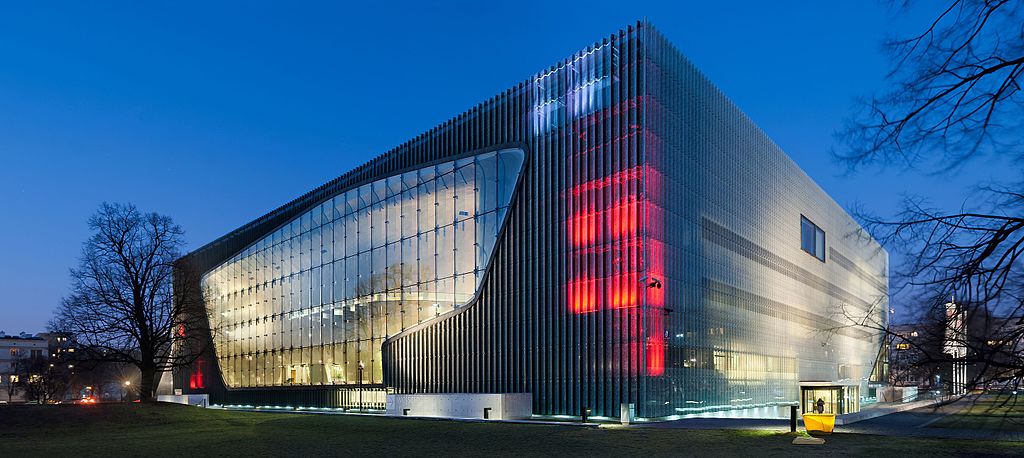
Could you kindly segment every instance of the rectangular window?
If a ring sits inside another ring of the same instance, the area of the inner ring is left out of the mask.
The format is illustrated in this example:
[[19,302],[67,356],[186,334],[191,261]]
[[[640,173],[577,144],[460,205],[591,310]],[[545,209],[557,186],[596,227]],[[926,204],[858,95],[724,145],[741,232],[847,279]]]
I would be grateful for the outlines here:
[[800,227],[801,229],[800,241],[802,250],[814,256],[825,263],[825,232],[819,227],[805,217],[801,215]]

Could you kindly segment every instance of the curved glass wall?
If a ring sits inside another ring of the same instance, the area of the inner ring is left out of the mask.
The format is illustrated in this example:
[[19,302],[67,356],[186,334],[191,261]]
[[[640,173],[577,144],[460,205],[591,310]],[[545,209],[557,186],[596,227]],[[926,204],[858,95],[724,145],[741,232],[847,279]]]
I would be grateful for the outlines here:
[[524,161],[522,149],[505,149],[426,167],[353,188],[319,204],[203,276],[216,352],[224,380],[229,387],[381,383],[381,343],[389,336],[467,304],[475,294],[488,263]]

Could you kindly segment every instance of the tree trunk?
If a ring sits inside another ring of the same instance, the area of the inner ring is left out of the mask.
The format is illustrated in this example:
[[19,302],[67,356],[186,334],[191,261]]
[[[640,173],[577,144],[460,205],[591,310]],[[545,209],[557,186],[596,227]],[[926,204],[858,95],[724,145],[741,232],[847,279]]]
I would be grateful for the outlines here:
[[155,400],[154,393],[156,388],[154,384],[155,383],[156,367],[153,365],[145,364],[140,367],[141,379],[139,389],[139,396],[140,402],[150,402]]

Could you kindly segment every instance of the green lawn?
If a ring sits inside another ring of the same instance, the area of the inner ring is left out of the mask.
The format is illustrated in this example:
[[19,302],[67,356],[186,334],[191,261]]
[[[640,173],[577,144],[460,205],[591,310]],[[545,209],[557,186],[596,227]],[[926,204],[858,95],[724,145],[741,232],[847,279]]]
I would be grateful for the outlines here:
[[963,408],[952,414],[942,418],[930,425],[931,427],[948,428],[981,429],[1024,432],[1024,395],[1020,396],[983,396],[973,399],[967,399],[955,405],[963,404]]
[[1019,456],[1024,454],[1024,444],[995,442],[900,438],[847,434],[832,434],[823,446],[791,446],[791,434],[761,431],[693,430],[644,428],[588,428],[565,426],[457,422],[332,415],[235,412],[171,405],[109,404],[86,406],[0,406],[0,443],[5,456],[146,456],[150,457],[267,456],[359,455],[364,456],[415,455],[493,455],[632,456],[659,455],[742,456],[896,456],[962,456],[980,454],[991,456]]

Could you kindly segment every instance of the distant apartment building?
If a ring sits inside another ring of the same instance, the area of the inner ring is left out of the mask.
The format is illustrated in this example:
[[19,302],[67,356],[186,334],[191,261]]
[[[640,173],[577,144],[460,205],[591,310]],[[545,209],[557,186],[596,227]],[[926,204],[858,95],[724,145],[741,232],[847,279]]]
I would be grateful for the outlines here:
[[50,332],[45,333],[39,333],[35,336],[42,338],[48,342],[48,353],[51,358],[57,358],[66,359],[74,356],[75,350],[75,342],[71,335],[66,333]]
[[49,349],[49,343],[45,338],[24,333],[17,335],[10,335],[0,332],[0,370],[9,371],[14,368],[17,360],[25,358],[47,357]]
[[925,325],[919,324],[892,326],[891,331],[889,359],[890,369],[890,384],[896,387],[917,387],[924,391],[933,387],[938,368],[925,363],[929,359],[927,355],[931,354],[931,345],[926,337],[930,334]]
[[6,388],[18,382],[17,369],[18,361],[23,359],[40,358],[48,358],[49,344],[45,338],[28,334],[23,332],[18,335],[8,335],[0,330],[0,388],[3,388],[0,398],[8,402],[22,400]]
[[1022,385],[1019,370],[1021,357],[1024,353],[1024,323],[1020,323],[1019,317],[995,315],[985,310],[979,310],[969,316],[967,322],[967,334],[968,365],[967,372],[968,388],[991,390],[1009,389],[1013,390]]
[[1024,326],[1017,318],[994,314],[980,306],[967,307],[945,304],[942,318],[918,323],[892,326],[889,346],[890,384],[899,387],[916,386],[922,391],[934,391],[943,394],[964,394],[972,390],[1011,390],[1020,385],[1020,376],[1017,371],[1021,354],[1024,354]]

